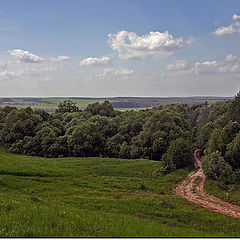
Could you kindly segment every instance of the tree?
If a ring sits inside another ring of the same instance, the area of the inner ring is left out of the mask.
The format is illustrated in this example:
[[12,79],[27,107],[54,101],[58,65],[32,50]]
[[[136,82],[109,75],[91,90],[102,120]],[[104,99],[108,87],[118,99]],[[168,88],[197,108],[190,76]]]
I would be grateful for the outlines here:
[[236,122],[240,123],[240,92],[238,92],[235,96],[230,108],[229,107],[230,116],[231,116],[233,121],[238,121]]
[[64,101],[59,103],[58,108],[57,110],[56,108],[56,113],[60,113],[62,114],[68,112],[72,113],[73,112],[78,112],[80,111],[78,107],[77,108],[76,103],[70,100],[64,100]]
[[233,168],[234,169],[240,168],[240,133],[238,133],[231,143],[230,142],[227,146],[227,150],[225,156],[227,161]]
[[226,188],[226,186],[232,183],[234,183],[235,179],[235,175],[230,164],[226,162],[219,151],[216,151],[209,155],[204,158],[203,163],[203,169],[206,176],[213,179],[214,180],[216,180],[221,187]]
[[99,102],[91,104],[89,104],[85,110],[83,110],[93,115],[99,115],[103,116],[112,117],[116,116],[116,114],[112,106],[108,101],[104,101],[101,105]]
[[162,160],[168,163],[171,163],[171,165],[174,165],[176,169],[179,169],[187,166],[193,163],[193,149],[190,142],[182,138],[178,138],[178,139],[171,141],[166,154]]
[[109,157],[120,157],[119,153],[120,151],[121,146],[125,140],[123,135],[122,137],[122,135],[118,133],[118,134],[115,135],[107,140],[106,147],[106,155]]
[[125,159],[129,158],[130,154],[129,147],[126,141],[124,141],[120,147],[119,155],[120,157]]
[[104,144],[103,136],[100,134],[99,129],[100,127],[98,123],[95,123],[88,121],[86,122],[85,122],[80,125],[76,126],[71,135],[68,136],[68,141],[67,139],[69,150],[74,156],[81,156],[85,157],[92,156],[99,156],[100,152],[101,154],[103,150],[103,142]]

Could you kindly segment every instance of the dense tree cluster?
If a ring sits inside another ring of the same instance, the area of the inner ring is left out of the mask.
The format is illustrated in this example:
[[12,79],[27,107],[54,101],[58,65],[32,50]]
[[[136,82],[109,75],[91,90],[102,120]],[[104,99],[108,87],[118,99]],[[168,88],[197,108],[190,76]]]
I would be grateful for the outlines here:
[[197,131],[197,135],[196,139],[197,141],[198,147],[204,150],[204,158],[203,165],[205,173],[207,176],[217,181],[221,187],[226,187],[230,184],[240,180],[237,176],[240,171],[240,94],[237,94],[232,101],[224,102],[215,104],[209,107],[209,113],[202,119],[205,119],[201,122]]
[[50,114],[42,110],[32,110],[31,108],[19,109],[8,107],[0,109],[0,138],[1,144],[8,147],[12,152],[47,157],[74,156],[98,156],[122,158],[143,158],[156,160],[160,160],[165,153],[166,163],[170,161],[174,165],[175,169],[185,166],[191,162],[192,158],[192,150],[190,143],[192,139],[192,129],[196,124],[197,119],[196,108],[192,108],[186,105],[171,105],[165,108],[161,107],[136,111],[124,111],[126,112],[115,111],[109,102],[90,104],[84,111],[80,111],[75,104],[70,101],[64,101],[55,112]]
[[97,156],[121,158],[143,158],[155,160],[163,160],[162,173],[167,173],[191,164],[193,159],[193,144],[202,150],[204,171],[207,176],[217,181],[221,187],[226,187],[230,184],[240,180],[240,94],[237,94],[232,101],[215,103],[209,107],[207,103],[193,106],[178,104],[136,111],[115,111],[109,102],[91,104],[83,111],[78,108],[74,102],[68,100],[61,103],[55,113],[50,114],[43,110],[33,110],[29,107],[24,109],[17,109],[13,107],[7,107],[0,109],[0,144],[6,146],[11,152],[48,157],[75,156]]

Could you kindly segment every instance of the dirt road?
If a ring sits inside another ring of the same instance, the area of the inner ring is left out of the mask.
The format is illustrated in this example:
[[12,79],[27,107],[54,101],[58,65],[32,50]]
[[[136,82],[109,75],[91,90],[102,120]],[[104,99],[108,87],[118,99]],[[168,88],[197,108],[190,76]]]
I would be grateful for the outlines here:
[[201,206],[216,212],[222,213],[232,217],[239,218],[240,218],[240,207],[223,201],[213,196],[208,195],[204,190],[204,183],[206,179],[206,176],[204,175],[201,163],[201,159],[198,157],[197,153],[198,149],[196,149],[194,154],[196,166],[199,169],[190,173],[185,180],[184,180],[177,186],[176,190],[176,194],[181,196],[185,198],[189,201],[193,202]]

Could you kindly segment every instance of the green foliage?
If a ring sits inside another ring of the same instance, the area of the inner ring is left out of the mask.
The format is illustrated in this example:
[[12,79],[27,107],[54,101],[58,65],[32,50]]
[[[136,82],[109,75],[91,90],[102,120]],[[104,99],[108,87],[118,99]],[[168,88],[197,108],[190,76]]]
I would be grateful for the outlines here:
[[75,156],[94,156],[98,155],[102,152],[103,146],[103,134],[102,136],[99,130],[100,126],[98,123],[97,123],[86,121],[88,122],[85,122],[80,125],[76,126],[74,130],[67,140],[70,153],[72,153],[74,157]]
[[167,153],[165,153],[162,157],[163,165],[161,169],[160,168],[160,173],[164,175],[167,174],[168,174],[176,170],[176,166],[171,158],[168,157]]
[[236,122],[240,123],[240,92],[238,92],[235,96],[233,101],[229,109],[229,113],[233,121],[238,121]]
[[110,117],[114,117],[116,114],[112,106],[108,101],[104,101],[101,105],[99,102],[91,104],[89,104],[85,110],[83,110],[93,115],[97,115]]
[[229,184],[233,184],[235,181],[236,180],[235,175],[230,164],[227,163],[221,155],[221,153],[217,151],[209,155],[204,158],[203,165],[204,173],[210,178],[217,181],[220,187],[226,188]]
[[57,110],[56,108],[56,113],[60,113],[63,114],[67,112],[72,113],[72,112],[76,112],[80,111],[78,107],[77,108],[76,103],[71,100],[64,100],[64,101],[59,103]]
[[240,168],[240,133],[238,133],[231,143],[230,142],[227,146],[226,159],[231,165],[234,169]]
[[193,164],[193,149],[190,142],[182,138],[178,138],[178,139],[171,141],[166,154],[163,159],[168,169],[170,169],[174,170],[174,168],[177,169],[179,169],[187,166]]
[[154,109],[148,109],[140,111],[134,111],[118,112],[114,111],[112,105],[108,102],[90,104],[84,111],[80,112],[71,100],[67,100],[59,104],[59,109],[54,113],[50,114],[42,110],[33,110],[29,108],[19,110],[6,108],[0,111],[0,141],[13,152],[18,153],[24,153],[28,155],[36,155],[46,157],[71,156],[102,156],[128,158],[143,158],[159,160],[166,151],[171,141],[180,137],[191,139],[192,134],[191,129],[192,121],[188,118],[191,114],[191,109],[186,105],[172,105],[165,108],[161,107]]

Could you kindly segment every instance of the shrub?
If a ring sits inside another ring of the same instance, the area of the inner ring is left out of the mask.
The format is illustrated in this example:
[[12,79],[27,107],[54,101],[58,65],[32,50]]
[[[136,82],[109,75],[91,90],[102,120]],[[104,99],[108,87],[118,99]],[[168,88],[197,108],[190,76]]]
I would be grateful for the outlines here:
[[220,152],[218,150],[210,155],[206,156],[203,161],[203,169],[206,176],[212,179],[217,181],[219,186],[226,189],[229,184],[233,184],[236,180],[235,173],[234,173],[230,164],[226,162],[224,158],[222,157]]

